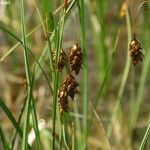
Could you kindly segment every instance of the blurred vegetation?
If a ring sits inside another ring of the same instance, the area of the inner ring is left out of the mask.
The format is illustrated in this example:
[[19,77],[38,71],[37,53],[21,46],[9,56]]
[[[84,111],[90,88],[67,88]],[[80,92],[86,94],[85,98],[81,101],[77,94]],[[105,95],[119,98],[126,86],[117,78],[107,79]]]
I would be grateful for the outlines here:
[[[75,150],[90,149],[97,150],[101,149],[112,150],[126,150],[149,149],[150,145],[148,124],[149,120],[150,104],[149,100],[150,80],[149,75],[150,71],[150,44],[150,1],[138,0],[72,0],[68,1],[66,13],[63,0],[38,0],[4,1],[0,0],[0,100],[0,149],[40,149],[44,150],[55,149],[70,149]],[[68,55],[70,48],[76,43],[82,46],[83,58],[83,65],[79,75],[74,75],[79,84],[79,92],[74,101],[69,101],[70,105],[70,111],[61,117],[58,112],[57,103],[57,96],[58,90],[62,82],[68,73],[68,67],[59,73],[52,59],[52,52],[55,48],[58,56],[56,60],[58,61],[60,49],[63,48]],[[134,34],[144,50],[144,57],[143,61],[134,66],[131,61],[129,50],[129,44]]]

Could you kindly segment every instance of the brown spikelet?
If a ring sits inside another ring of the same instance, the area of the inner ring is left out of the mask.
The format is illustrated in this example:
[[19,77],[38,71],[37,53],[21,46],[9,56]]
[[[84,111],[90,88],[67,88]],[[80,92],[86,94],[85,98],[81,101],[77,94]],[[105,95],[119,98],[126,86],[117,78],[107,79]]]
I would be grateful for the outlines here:
[[[59,58],[58,65],[57,66],[59,71],[62,72],[63,69],[66,64],[67,60],[66,54],[63,49],[61,49]],[[54,50],[53,53],[53,61],[56,62],[56,50]]]
[[70,96],[72,100],[74,99],[74,95],[78,93],[79,93],[77,89],[77,88],[79,85],[75,78],[74,79],[73,74],[72,76],[71,74],[67,76],[62,85],[63,87],[65,85],[67,88],[68,96]]
[[58,93],[58,103],[60,115],[61,115],[65,112],[68,112],[69,110],[69,105],[68,96],[67,87],[64,85],[62,85],[59,90]]
[[129,49],[130,53],[130,56],[132,60],[133,65],[135,65],[140,61],[142,61],[144,56],[143,51],[143,50],[140,43],[139,43],[135,37],[131,40]]
[[71,68],[71,70],[75,72],[77,74],[79,74],[80,70],[82,67],[83,60],[83,56],[81,48],[78,44],[78,43],[74,45],[73,45],[70,51],[69,56],[69,61]]
[[63,115],[64,112],[68,112],[69,110],[69,102],[67,98],[62,98],[64,99],[59,99],[58,102],[59,111],[60,115]]
[[68,102],[69,96],[72,100],[74,99],[74,95],[78,93],[77,87],[80,85],[78,83],[72,75],[68,75],[63,82],[58,92],[58,100],[59,98],[58,102],[60,115],[61,115],[65,112],[68,112],[69,110],[69,100]]

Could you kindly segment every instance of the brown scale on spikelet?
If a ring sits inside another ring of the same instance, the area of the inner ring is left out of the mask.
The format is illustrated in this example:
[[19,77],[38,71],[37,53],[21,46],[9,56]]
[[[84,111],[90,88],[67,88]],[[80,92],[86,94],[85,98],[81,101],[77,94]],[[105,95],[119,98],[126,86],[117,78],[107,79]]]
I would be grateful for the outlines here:
[[130,53],[130,56],[132,60],[133,65],[135,65],[140,61],[142,61],[144,56],[143,51],[143,50],[140,43],[137,41],[135,37],[131,40],[129,49]]
[[[59,61],[58,62],[58,66],[57,66],[59,71],[62,72],[63,69],[66,64],[67,59],[66,54],[62,48],[60,51]],[[56,62],[56,50],[54,50],[53,53],[53,61]]]
[[70,51],[69,56],[69,61],[71,68],[71,70],[75,72],[77,75],[79,73],[81,68],[82,68],[83,58],[83,56],[81,48],[78,44],[77,42],[77,44],[73,45]]
[[58,103],[60,115],[61,115],[65,112],[68,112],[69,110],[69,100],[68,102],[69,97],[69,95],[72,100],[74,99],[74,95],[78,93],[77,87],[80,85],[78,83],[72,75],[68,75],[63,82],[58,92]]
[[58,92],[58,103],[60,115],[61,115],[65,112],[68,112],[69,110],[69,105],[68,96],[67,87],[65,85],[61,85],[61,86]]
[[74,95],[78,93],[79,93],[77,88],[79,85],[75,78],[74,79],[73,75],[70,74],[70,76],[69,74],[63,82],[62,86],[66,86],[67,88],[68,97],[69,95],[72,100],[74,99]]
[[59,99],[58,102],[59,111],[60,115],[63,115],[64,112],[68,112],[69,110],[69,102],[67,98],[63,98],[65,99]]

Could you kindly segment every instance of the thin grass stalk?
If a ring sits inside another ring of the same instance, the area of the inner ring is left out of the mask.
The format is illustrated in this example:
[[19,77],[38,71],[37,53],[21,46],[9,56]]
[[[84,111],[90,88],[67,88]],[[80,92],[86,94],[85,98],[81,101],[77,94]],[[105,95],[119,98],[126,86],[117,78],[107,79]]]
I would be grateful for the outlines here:
[[80,19],[81,35],[81,44],[83,51],[84,60],[83,75],[83,111],[84,115],[83,124],[83,138],[84,136],[83,141],[83,149],[87,149],[88,132],[88,61],[86,41],[86,34],[85,29],[86,31],[85,20],[85,9],[84,0],[78,0],[79,15]]
[[42,25],[44,35],[46,38],[46,29],[44,24],[44,20],[43,22],[42,17],[38,8],[35,1],[33,0],[33,3],[39,17],[40,21]]
[[19,126],[15,118],[9,109],[5,104],[3,100],[0,98],[0,106],[6,114],[13,125],[18,133],[19,133],[19,134],[22,139],[23,133],[21,127]]
[[68,145],[66,141],[65,128],[63,123],[62,127],[63,125],[63,138],[65,146],[67,150],[70,150]]
[[[144,64],[143,62],[142,72],[139,82],[139,86],[137,91],[136,100],[134,106],[135,109],[133,109],[131,117],[131,121],[130,124],[131,130],[133,130],[135,128],[138,118],[139,112],[140,114],[140,109],[142,102],[145,89],[144,89],[146,82],[146,80],[148,76],[150,65],[150,56],[149,58],[150,53],[150,49],[149,47],[146,51],[145,55]],[[147,2],[147,1],[144,1],[141,5],[141,6],[145,3]],[[148,38],[150,34],[148,31],[147,35],[148,33]],[[149,25],[149,21],[148,19],[148,23]],[[133,131],[131,131],[131,135],[132,133]],[[148,1],[148,2],[149,5],[149,3],[150,1]],[[147,13],[150,14],[150,12]],[[140,11],[140,6],[139,9]]]
[[[48,76],[42,67],[39,61],[28,47],[27,46],[28,52],[29,53],[32,55],[36,62],[38,66],[41,70],[47,82],[50,89],[51,93],[53,93],[53,90],[50,84],[49,77]],[[13,33],[8,30],[2,26],[0,24],[0,29],[7,33],[8,34],[13,37],[24,46],[22,40],[21,40]],[[43,59],[43,58],[41,55],[42,59]]]
[[106,136],[104,136],[105,139],[104,140],[107,145],[107,149],[110,150],[111,150],[110,146],[111,147],[108,139],[106,135],[106,132],[101,119],[100,117],[94,108],[92,108],[94,114],[96,118],[99,122],[99,126],[100,124],[102,134]]
[[[48,1],[49,0],[44,0],[43,3],[43,7],[44,7],[43,9],[45,13],[45,16],[47,21],[44,25],[44,21],[42,20],[42,16],[41,16],[39,11],[34,1],[34,4],[40,19],[41,23],[43,27],[43,30],[45,38],[48,42],[47,43],[49,44],[47,44],[49,48],[49,57],[50,61],[49,65],[51,70],[52,76],[52,81],[54,80],[53,78],[53,74],[54,68],[53,63],[52,59],[53,61],[52,55],[52,53],[51,42],[49,34],[50,34],[49,28],[50,29],[48,24],[47,26],[47,22],[50,22],[52,18],[52,21],[53,19],[52,17],[54,16],[51,15],[51,19],[46,18],[50,15],[48,15],[49,13],[49,9],[48,8],[50,5]],[[52,23],[48,23],[50,24],[55,25]],[[54,29],[54,28],[52,25],[52,29]],[[50,8],[51,11],[52,7],[51,9],[52,5]],[[50,12],[50,14],[52,14],[52,12]]]
[[[149,114],[149,122],[148,120],[149,123],[145,134],[140,146],[139,150],[143,150],[146,149],[146,145],[150,136],[150,112]],[[150,10],[150,0],[148,0],[148,5]],[[149,51],[150,51],[150,50],[149,49]]]
[[57,69],[58,60],[59,60],[60,51],[62,43],[63,31],[64,31],[65,19],[65,14],[62,14],[61,19],[60,17],[59,25],[57,29],[56,35],[57,35],[56,51],[56,66],[54,76],[54,87],[53,102],[53,132],[52,130],[53,138],[53,150],[55,149],[55,131],[56,133],[55,129],[56,130],[55,128],[56,124],[56,120],[57,104],[57,95],[58,89],[59,77],[59,73]]
[[[36,80],[38,78],[41,72],[42,71],[38,69],[40,68],[41,69],[44,63],[43,62],[43,58],[47,59],[46,58],[50,55],[47,55],[48,49],[48,45],[46,45],[41,55],[41,56],[38,61],[39,62],[36,66],[35,77]],[[20,42],[19,42],[13,46],[0,60],[0,62],[4,61],[5,58],[15,50],[15,48],[17,48],[20,44]],[[45,24],[49,19],[48,17],[48,20],[44,20],[44,22],[41,24],[40,24],[32,30],[26,35],[26,39],[27,38],[31,35],[38,29],[42,26],[43,23]],[[73,0],[66,11],[66,16],[68,15],[70,11],[73,7],[76,1],[77,0]],[[52,33],[51,34],[50,39],[52,42],[52,38],[53,40],[55,34],[56,34],[54,29]],[[59,7],[59,8],[54,11],[53,15],[54,15],[59,12],[62,6]],[[2,27],[0,24],[0,28]],[[39,65],[40,63],[40,67]]]
[[37,150],[42,150],[41,142],[40,133],[38,126],[38,121],[36,113],[35,104],[33,97],[32,100],[32,114],[33,124],[34,130],[36,137],[36,144]]
[[7,141],[2,128],[1,127],[0,125],[0,132],[1,142],[3,146],[4,150],[11,150],[10,146],[8,142],[9,141]]
[[[20,42],[16,43],[1,59],[0,58],[0,62],[4,61],[5,58],[12,53],[15,49],[16,48],[20,45]],[[40,24],[31,30],[26,36],[27,39],[30,35],[31,35],[36,31],[44,24],[49,20],[49,18],[45,20]],[[73,0],[69,7],[69,8],[66,13],[67,14],[68,14],[72,6],[73,8],[74,5],[76,0]],[[53,15],[57,14],[61,8],[61,5],[59,8],[54,11]],[[51,37],[51,41],[52,40],[55,34],[55,29],[51,34],[50,39]],[[0,24],[0,29],[2,27]],[[46,48],[47,47],[43,48],[46,49]]]
[[[53,140],[52,144],[53,150],[55,149],[55,136],[56,128],[55,130],[56,125],[56,121],[57,107],[57,94],[58,90],[59,78],[59,73],[57,69],[57,66],[59,58],[62,42],[64,28],[66,16],[74,5],[76,0],[73,0],[72,2],[66,11],[67,12],[62,12],[61,17],[60,15],[60,20],[57,27],[56,28],[56,68],[54,70],[54,86],[53,101],[53,117],[52,121],[53,127],[52,136],[53,134]],[[61,130],[60,133],[61,135]],[[60,124],[60,121],[59,122]]]
[[120,106],[120,102],[124,91],[128,76],[130,68],[130,61],[129,48],[129,44],[131,40],[131,24],[128,10],[126,10],[126,17],[127,31],[128,37],[127,46],[128,44],[127,49],[127,57],[125,67],[123,73],[123,75],[119,89],[116,101],[116,103],[113,113],[111,117],[111,121],[108,127],[107,134],[108,139],[110,138],[112,130],[113,122],[116,116]]
[[144,86],[146,82],[146,80],[148,73],[150,65],[150,59],[149,57],[150,53],[150,49],[149,49],[146,56],[145,55],[145,60],[143,66],[142,73],[140,79],[139,87],[137,92],[136,101],[134,105],[135,108],[132,113],[131,120],[131,128],[132,130],[135,126],[137,122],[138,116],[140,109],[141,104],[142,102],[144,91]]
[[75,127],[73,122],[71,127],[72,131],[72,146],[71,150],[75,150]]
[[150,113],[149,116],[148,126],[145,134],[140,146],[139,150],[145,150],[146,149],[146,145],[148,141],[148,140],[150,137]]
[[106,68],[105,76],[99,88],[99,91],[97,96],[94,101],[94,105],[93,106],[95,110],[96,110],[99,105],[98,106],[99,102],[100,96],[102,96],[103,90],[106,83],[110,75],[113,65],[114,55],[115,55],[118,43],[120,33],[120,29],[119,29],[117,34],[113,50],[111,57],[109,60],[109,61]]
[[59,133],[59,149],[61,150],[62,149],[63,135],[62,124],[60,119],[58,119],[58,123]]
[[52,7],[51,3],[52,5],[52,0],[48,1],[49,0],[45,0],[43,1],[42,2],[43,6],[44,16],[46,18],[47,22],[45,24],[45,37],[47,40],[48,45],[49,49],[49,58],[50,62],[49,60],[50,63],[49,63],[52,74],[52,81],[54,81],[54,75],[53,77],[54,72],[53,74],[54,70],[53,61],[52,51],[51,40],[49,34],[55,29],[53,16],[52,13]]
[[[75,125],[76,129],[75,127],[76,131],[75,133],[76,139],[76,143],[77,147],[80,147],[82,141],[81,138],[81,134],[82,134],[81,130],[80,119],[79,118],[75,116]],[[77,104],[75,102],[74,105],[74,111],[77,115],[79,113],[78,110]]]
[[[20,42],[19,42],[15,44],[4,56],[0,58],[0,62],[4,61],[5,58],[12,53],[15,49],[16,48],[20,45]],[[31,30],[26,36],[27,39],[30,35],[31,35],[36,31],[44,24],[49,20],[49,18],[45,20],[40,24]],[[76,1],[77,0],[73,0],[70,5],[66,12],[66,15],[69,14],[69,13],[71,9],[74,5]],[[56,9],[52,15],[53,15],[57,14],[60,10],[62,6],[60,6],[60,7]],[[53,32],[51,34],[50,39],[52,40],[54,36],[55,30],[53,30]],[[1,24],[0,26],[1,28]]]
[[29,123],[30,111],[31,107],[30,109],[31,101],[32,90],[31,86],[32,82],[31,84],[30,73],[30,69],[28,56],[27,47],[26,36],[25,38],[26,34],[25,27],[25,22],[24,7],[24,0],[21,0],[20,3],[21,20],[21,26],[22,34],[24,49],[24,57],[25,69],[27,81],[28,89],[27,88],[28,92],[28,95],[26,107],[25,118],[24,126],[23,135],[22,146],[22,150],[27,150],[29,148],[28,145],[28,133]]
[[[115,55],[118,43],[120,32],[120,28],[118,31],[114,45],[114,46],[111,57],[109,60],[109,62],[108,62],[106,71],[105,76],[102,82],[102,84],[99,88],[99,90],[98,94],[95,99],[94,102],[94,104],[91,104],[93,110],[94,108],[95,112],[96,110],[99,105],[100,96],[102,96],[104,85],[105,87],[105,84],[109,77],[113,66],[113,62]],[[89,124],[91,124],[88,126],[91,126],[92,122],[94,118],[93,116],[92,119],[91,119]]]
[[36,114],[36,111],[34,107],[35,107],[34,104],[35,106],[34,101],[32,98],[32,114],[33,126],[35,134],[36,139],[35,137],[36,147],[37,150],[42,150],[40,136],[40,132],[38,126],[38,122]]
[[106,7],[105,9],[106,4],[106,0],[96,0],[96,12],[99,25],[99,30],[97,34],[96,32],[97,36],[99,42],[96,42],[97,48],[97,58],[99,70],[99,76],[100,84],[101,84],[105,76],[107,61],[107,51],[105,45],[105,25],[104,18],[105,20],[105,15]]
[[[41,142],[40,133],[38,126],[38,121],[36,111],[35,103],[34,98],[32,93],[32,113],[33,125],[36,137],[36,144],[37,150],[42,150]],[[32,80],[32,86],[33,88],[34,78],[34,73],[33,71]]]
[[[17,122],[20,127],[21,120],[25,109],[27,98],[26,96],[25,101],[26,102],[24,102],[19,115],[18,120]],[[17,135],[18,132],[17,131],[16,129],[13,135],[12,140],[11,149],[13,149],[14,145]]]

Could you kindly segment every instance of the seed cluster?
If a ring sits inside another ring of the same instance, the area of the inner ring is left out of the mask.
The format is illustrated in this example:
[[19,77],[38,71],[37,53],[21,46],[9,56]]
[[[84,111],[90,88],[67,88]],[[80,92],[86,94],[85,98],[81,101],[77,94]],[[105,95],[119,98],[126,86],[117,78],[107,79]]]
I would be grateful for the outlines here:
[[[63,69],[66,64],[67,58],[66,54],[62,48],[60,51],[60,54],[59,59],[57,67],[60,72],[62,72]],[[54,50],[53,53],[53,60],[56,64],[56,50]]]
[[143,50],[140,43],[139,43],[135,37],[131,40],[129,49],[130,53],[130,56],[132,60],[133,65],[135,65],[140,61],[142,61],[144,56],[143,51]]
[[74,79],[73,74],[72,76],[71,74],[67,76],[63,82],[58,92],[58,96],[59,100],[58,101],[59,107],[59,111],[61,115],[65,112],[69,111],[69,96],[72,100],[74,99],[74,95],[78,93],[78,89],[77,88],[79,85],[75,78]]
[[[57,68],[59,72],[62,72],[63,68],[68,64],[70,72],[66,77],[62,83],[58,91],[58,102],[59,112],[61,116],[62,116],[64,112],[68,112],[69,110],[69,99],[70,99],[74,100],[74,96],[79,93],[78,89],[79,85],[74,76],[73,77],[73,72],[75,72],[75,74],[79,74],[80,71],[82,67],[83,60],[83,56],[81,48],[78,43],[76,44],[74,44],[70,50],[68,55],[67,56],[63,49],[60,51],[60,55],[58,63]],[[56,61],[56,53],[54,50],[53,55],[53,61],[57,62]]]
[[78,44],[78,43],[74,45],[73,45],[70,51],[69,56],[69,61],[72,71],[73,71],[77,74],[78,74],[81,68],[81,66],[83,62],[83,55],[81,49],[81,48]]

